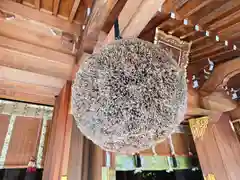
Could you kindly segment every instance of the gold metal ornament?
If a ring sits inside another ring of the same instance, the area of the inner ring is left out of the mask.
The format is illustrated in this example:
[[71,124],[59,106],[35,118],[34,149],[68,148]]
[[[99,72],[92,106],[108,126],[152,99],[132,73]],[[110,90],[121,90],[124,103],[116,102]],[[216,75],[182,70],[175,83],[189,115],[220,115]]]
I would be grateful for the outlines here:
[[215,175],[213,174],[209,174],[203,178],[205,179],[203,180],[216,180]]
[[203,136],[208,126],[209,118],[210,117],[200,117],[202,118],[191,119],[189,120],[189,124],[194,140],[199,139],[201,139]]

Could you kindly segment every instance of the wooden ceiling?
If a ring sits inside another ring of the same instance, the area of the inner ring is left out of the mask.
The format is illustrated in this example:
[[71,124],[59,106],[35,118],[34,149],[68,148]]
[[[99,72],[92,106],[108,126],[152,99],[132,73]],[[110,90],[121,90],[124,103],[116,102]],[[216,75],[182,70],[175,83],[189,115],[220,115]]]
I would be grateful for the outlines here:
[[82,25],[85,23],[87,8],[91,6],[91,0],[80,1],[76,0],[17,0],[13,1],[7,0],[1,0],[0,5],[0,78],[0,98],[12,99],[50,105],[54,104],[55,98],[59,93],[66,81],[72,79],[72,71],[75,64],[76,55],[74,40],[81,36],[82,30]]
[[[92,8],[93,0],[0,0],[0,98],[12,99],[33,102],[43,104],[53,105],[56,97],[67,80],[72,80],[72,76],[77,63],[82,55],[78,48],[88,53],[92,53],[99,40],[102,43],[111,42],[114,38],[114,31],[112,28],[115,18],[119,17],[120,32],[123,37],[136,36],[146,40],[153,41],[155,28],[158,27],[168,33],[178,37],[184,40],[193,42],[190,57],[190,64],[189,69],[196,73],[200,71],[207,63],[207,58],[210,57],[214,62],[219,63],[240,56],[239,49],[233,50],[232,45],[235,44],[239,47],[240,33],[240,0],[234,0],[166,0],[161,12],[157,12],[159,0],[140,0],[139,2],[128,0],[113,0],[109,1],[99,0],[95,1],[95,9]],[[175,12],[176,18],[172,19],[169,12]],[[217,42],[215,39],[215,34],[219,35],[221,41]],[[87,11],[90,7],[92,12],[91,15],[87,17]],[[183,24],[183,19],[188,19],[188,25]],[[194,29],[194,25],[199,25],[199,32]],[[229,46],[224,46],[224,40],[228,40]],[[205,36],[206,29],[210,32],[210,36]]]
[[[24,9],[29,10],[27,7],[30,7],[31,8],[50,15],[53,15],[61,19],[62,19],[79,24],[83,24],[84,20],[84,14],[86,14],[86,8],[92,6],[92,0],[82,0],[84,1],[78,0],[29,0],[7,0],[2,2],[2,7],[10,6],[13,7],[18,7],[24,10]],[[16,5],[13,5],[13,3],[7,1],[12,1],[20,4],[25,6],[26,7]],[[29,16],[33,16],[30,13]]]
[[[167,0],[163,9],[163,12],[159,12],[152,19],[143,31],[140,36],[142,38],[153,41],[154,31],[156,27],[157,27],[169,34],[176,36],[185,41],[192,41],[192,48],[190,54],[190,62],[189,69],[194,69],[192,73],[197,73],[208,64],[208,57],[217,64],[240,56],[240,0],[180,0],[182,1]],[[175,19],[171,18],[169,12],[175,12]],[[238,46],[237,50],[232,49],[234,44]],[[195,25],[198,25],[199,31],[196,32]],[[219,36],[220,41],[216,41],[216,35]],[[184,24],[184,19],[187,19],[187,25]],[[225,40],[228,40],[228,46],[225,45]],[[208,31],[210,36],[206,36],[206,31]]]

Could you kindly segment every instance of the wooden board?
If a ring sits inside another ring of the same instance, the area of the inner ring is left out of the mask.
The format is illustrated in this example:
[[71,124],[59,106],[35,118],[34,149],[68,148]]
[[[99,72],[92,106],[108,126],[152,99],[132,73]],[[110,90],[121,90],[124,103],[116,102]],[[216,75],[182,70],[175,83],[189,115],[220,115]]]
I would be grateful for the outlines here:
[[203,171],[203,175],[208,175],[206,174],[214,173],[217,180],[228,180],[227,174],[226,173],[224,169],[225,168],[222,162],[221,155],[212,131],[212,126],[215,126],[213,125],[209,125],[209,126],[205,132],[204,135],[203,140],[199,140],[195,141],[195,145],[197,150],[198,157],[200,162],[202,171]]
[[17,117],[14,126],[13,131],[10,142],[7,155],[5,162],[5,167],[11,167],[13,168],[19,166],[27,166],[30,158],[31,156],[35,156],[36,158],[37,149],[39,141],[40,136],[41,124],[41,120],[36,118],[22,117]]
[[217,124],[212,129],[218,145],[222,160],[223,160],[224,166],[230,180],[237,180],[240,175],[239,169],[240,167],[240,159],[238,155],[240,152],[240,145],[236,135],[231,127],[229,122],[230,118],[227,114],[223,114],[221,118]]
[[217,180],[237,180],[239,176],[240,160],[239,155],[236,155],[240,153],[240,145],[236,135],[231,126],[229,122],[230,119],[227,113],[224,113],[220,118],[215,124],[209,124],[202,138],[196,139],[194,140],[196,147],[202,171],[204,175],[214,174]]

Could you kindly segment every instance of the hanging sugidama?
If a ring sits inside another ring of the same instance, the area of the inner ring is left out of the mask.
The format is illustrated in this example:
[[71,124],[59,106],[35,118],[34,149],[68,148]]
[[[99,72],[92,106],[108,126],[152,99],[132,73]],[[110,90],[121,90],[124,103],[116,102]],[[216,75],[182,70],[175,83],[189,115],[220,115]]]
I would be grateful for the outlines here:
[[104,149],[110,151],[124,153],[133,153],[150,148],[156,144],[166,139],[174,130],[183,118],[186,110],[187,96],[187,87],[184,68],[180,68],[175,60],[162,48],[149,42],[134,38],[130,39],[118,40],[103,47],[99,53],[93,54],[82,65],[77,74],[72,90],[72,96],[73,114],[79,128],[85,136]]

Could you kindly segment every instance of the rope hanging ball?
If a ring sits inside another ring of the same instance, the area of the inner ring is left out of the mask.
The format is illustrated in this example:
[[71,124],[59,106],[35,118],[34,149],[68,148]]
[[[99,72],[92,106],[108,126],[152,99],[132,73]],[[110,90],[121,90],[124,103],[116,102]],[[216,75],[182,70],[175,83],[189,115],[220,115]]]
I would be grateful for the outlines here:
[[77,125],[84,135],[105,150],[114,152],[125,153],[133,153],[150,148],[156,144],[166,139],[174,130],[183,118],[186,110],[187,98],[187,88],[185,74],[185,69],[180,68],[174,59],[165,50],[154,44],[135,38],[131,39],[123,39],[114,41],[114,43],[104,46],[99,53],[92,54],[83,64],[77,73],[72,89],[72,100],[73,114],[76,121]]

